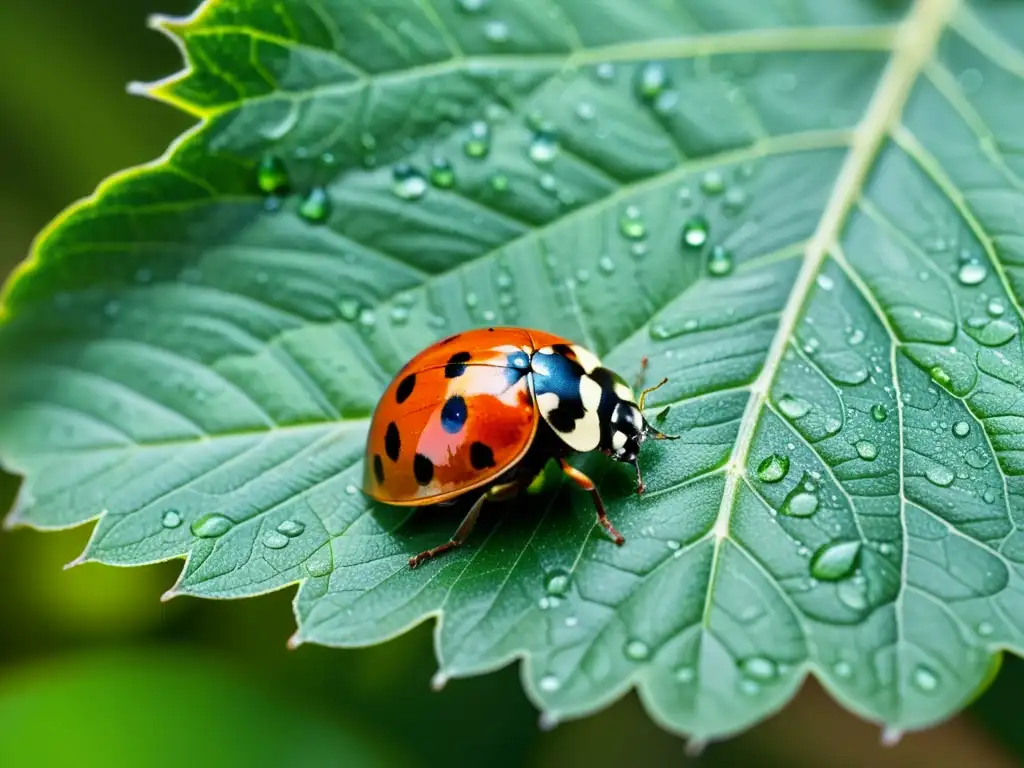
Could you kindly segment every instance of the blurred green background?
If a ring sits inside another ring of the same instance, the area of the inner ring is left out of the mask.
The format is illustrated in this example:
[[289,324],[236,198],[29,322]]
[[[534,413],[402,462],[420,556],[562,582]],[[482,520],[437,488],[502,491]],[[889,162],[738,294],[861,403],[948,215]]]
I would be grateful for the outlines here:
[[[27,529],[0,533],[0,765],[180,766],[184,759],[221,766],[446,765],[564,766],[686,765],[685,743],[650,723],[634,694],[597,715],[543,732],[537,727],[538,714],[522,693],[516,666],[476,679],[452,682],[439,694],[428,687],[435,665],[429,624],[384,645],[367,649],[284,648],[294,626],[291,610],[292,591],[236,602],[158,599],[174,580],[181,563],[129,570],[88,564],[65,572],[62,566],[79,554],[90,532],[87,528],[44,535]],[[0,153],[5,171],[0,179],[0,277],[28,253],[33,236],[68,204],[89,193],[106,174],[155,158],[192,121],[172,108],[125,93],[128,80],[153,80],[180,68],[176,47],[144,24],[149,13],[185,14],[193,10],[190,0],[7,0],[0,7]],[[856,766],[1008,766],[1024,764],[1024,734],[1016,724],[1024,662],[1008,657],[994,686],[958,718],[930,731],[906,736],[896,747],[882,747],[879,729],[846,713],[812,682],[785,711],[737,739],[709,746],[698,762],[709,765]],[[7,510],[17,490],[17,478],[0,474],[0,510]]]

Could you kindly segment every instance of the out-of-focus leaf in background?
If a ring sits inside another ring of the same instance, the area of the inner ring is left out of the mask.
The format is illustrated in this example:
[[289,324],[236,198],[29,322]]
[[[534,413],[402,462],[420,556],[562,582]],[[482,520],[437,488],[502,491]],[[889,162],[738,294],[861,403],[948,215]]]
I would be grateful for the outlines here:
[[[680,764],[680,745],[650,724],[632,696],[599,716],[540,734],[512,669],[482,679],[453,682],[439,695],[425,686],[433,667],[428,631],[420,630],[372,650],[338,651],[305,647],[294,654],[283,654],[280,641],[290,630],[289,595],[281,594],[242,603],[156,602],[176,570],[176,563],[129,571],[89,565],[66,572],[58,569],[85,544],[83,530],[40,536],[24,530],[0,536],[0,647],[4,704],[30,695],[37,705],[20,707],[33,716],[18,723],[27,732],[62,733],[56,720],[76,689],[110,701],[96,711],[115,712],[117,694],[133,690],[129,682],[106,692],[74,670],[80,658],[73,650],[117,638],[134,650],[83,663],[102,676],[146,678],[145,667],[159,670],[169,657],[138,646],[153,636],[180,646],[206,668],[240,668],[253,686],[267,692],[260,722],[223,736],[243,755],[251,732],[272,720],[293,739],[311,732],[294,719],[296,694],[318,712],[332,712],[334,726],[400,742],[424,764],[477,765],[482,753],[508,764],[563,765],[591,749],[590,765],[619,764],[630,757],[647,764]],[[0,64],[20,77],[0,80],[5,109],[0,134],[7,173],[0,191],[0,263],[12,264],[27,252],[30,237],[70,200],[87,193],[108,172],[152,158],[192,120],[154,103],[125,96],[124,82],[158,76],[177,66],[177,53],[142,25],[147,12],[185,13],[192,6],[169,1],[156,7],[112,0],[91,4],[45,0],[12,10],[10,3],[0,9]],[[823,755],[837,762],[852,755],[889,764],[962,765],[968,755],[975,765],[1013,765],[979,727],[980,722],[1014,745],[1012,673],[1019,675],[1019,661],[1011,658],[1002,677],[970,714],[934,731],[909,737],[897,748],[883,751],[875,742],[876,734],[812,690],[800,696],[791,709],[736,741],[707,751],[707,764],[726,764],[729,758],[758,756],[760,764],[819,765]],[[102,744],[70,732],[79,764],[135,765],[146,747],[122,754],[105,752]],[[67,682],[45,706],[39,688],[35,659]],[[154,719],[137,724],[137,732],[157,741],[174,727]],[[18,747],[0,727],[2,746]],[[186,734],[192,724],[185,717],[177,725]],[[3,490],[12,496],[14,483],[8,479]]]

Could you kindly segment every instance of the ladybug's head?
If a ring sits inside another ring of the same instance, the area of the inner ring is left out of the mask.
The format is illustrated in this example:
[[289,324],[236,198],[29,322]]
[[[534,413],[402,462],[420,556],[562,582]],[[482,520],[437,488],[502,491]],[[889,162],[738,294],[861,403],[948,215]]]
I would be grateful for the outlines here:
[[606,452],[616,460],[632,464],[637,471],[638,492],[643,493],[644,487],[638,462],[641,445],[649,437],[656,439],[677,439],[677,437],[664,434],[650,425],[645,418],[642,411],[646,395],[663,384],[668,380],[662,380],[659,384],[643,391],[637,403],[628,398],[620,398],[611,413],[609,429],[611,445],[606,448]]

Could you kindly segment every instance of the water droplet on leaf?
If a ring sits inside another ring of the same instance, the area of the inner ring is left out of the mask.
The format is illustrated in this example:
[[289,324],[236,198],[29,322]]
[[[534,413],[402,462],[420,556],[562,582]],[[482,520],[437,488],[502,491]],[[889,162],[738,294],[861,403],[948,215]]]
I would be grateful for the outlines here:
[[725,179],[721,172],[715,169],[712,169],[705,172],[702,176],[700,182],[700,188],[703,193],[708,196],[715,196],[720,194],[725,191]]
[[288,519],[283,521],[277,526],[276,530],[280,533],[290,538],[294,538],[299,536],[305,531],[305,525],[301,522]]
[[478,120],[471,123],[469,127],[469,136],[464,144],[463,150],[467,156],[478,159],[485,157],[489,154],[491,141],[491,135],[490,126],[484,121]]
[[926,478],[935,485],[941,487],[947,487],[952,484],[955,477],[954,472],[947,467],[941,465],[937,465],[928,468],[925,474]]
[[987,267],[983,264],[977,261],[970,261],[960,266],[957,276],[960,283],[967,286],[972,286],[977,285],[984,281],[987,276]]
[[538,684],[541,691],[550,693],[558,691],[560,687],[560,682],[557,677],[550,675],[546,675],[540,679]]
[[559,155],[560,147],[556,135],[552,132],[542,131],[535,134],[529,146],[528,153],[531,160],[536,163],[545,165],[550,163]]
[[873,419],[877,422],[884,422],[887,418],[887,410],[882,404],[876,404],[871,407],[870,413]]
[[315,187],[308,192],[299,205],[298,212],[301,217],[310,223],[322,223],[329,218],[331,210],[331,202],[325,187]]
[[555,571],[548,575],[545,584],[545,588],[549,595],[563,596],[568,592],[570,584],[570,576],[568,572],[559,570]]
[[748,677],[761,682],[774,680],[777,676],[779,671],[776,663],[770,659],[762,656],[756,656],[745,659],[740,662],[740,668],[744,674]]
[[778,482],[785,478],[788,472],[790,464],[790,460],[788,456],[779,454],[772,454],[761,461],[757,469],[757,474],[760,480],[767,483],[773,483]]
[[912,679],[915,686],[923,692],[929,692],[933,691],[937,688],[939,681],[935,672],[923,664],[919,664],[914,670]]
[[668,87],[669,83],[668,73],[664,66],[657,62],[649,62],[638,69],[635,81],[635,92],[642,101],[652,102]]
[[783,514],[795,517],[809,517],[817,511],[820,502],[817,492],[812,490],[805,490],[803,484],[795,487],[787,496],[780,511]]
[[810,403],[800,398],[789,395],[783,395],[777,402],[778,408],[784,416],[791,420],[799,419],[805,415],[810,411],[811,407]]
[[715,245],[708,256],[707,269],[712,276],[721,277],[730,274],[733,268],[733,258],[731,253],[719,245]]
[[878,452],[877,446],[873,443],[865,440],[860,440],[855,443],[855,448],[859,457],[864,460],[868,461],[872,461],[877,458]]
[[289,184],[289,179],[287,171],[281,159],[273,154],[265,154],[261,159],[258,169],[258,185],[261,191],[267,194],[282,194],[287,191]]
[[643,221],[639,208],[634,205],[628,205],[619,219],[619,229],[621,234],[625,237],[632,240],[640,240],[646,236],[646,227]]
[[848,541],[825,545],[816,552],[811,561],[811,576],[822,581],[837,581],[846,577],[854,570],[861,550],[861,541]]
[[490,41],[496,43],[505,43],[509,38],[509,27],[504,21],[498,20],[491,20],[485,24],[484,31],[485,37]]
[[392,189],[395,195],[404,200],[418,200],[427,192],[428,186],[427,181],[419,171],[407,164],[400,164],[393,170],[393,182]]
[[453,187],[455,182],[455,178],[454,171],[450,163],[445,158],[435,157],[432,161],[430,172],[430,182],[436,187],[445,189]]
[[182,518],[180,514],[177,510],[172,509],[166,511],[163,515],[161,521],[163,528],[172,529],[179,527],[182,522]]
[[213,513],[201,516],[192,523],[190,527],[192,534],[200,538],[215,538],[223,535],[229,531],[234,525],[232,520],[222,515]]
[[952,431],[955,436],[962,438],[967,436],[970,432],[970,426],[968,422],[964,421],[958,421],[952,426]]
[[636,661],[641,661],[645,660],[649,657],[650,651],[649,646],[641,640],[632,640],[627,643],[624,650],[626,656],[630,659]]
[[689,219],[684,223],[681,234],[681,243],[685,249],[700,249],[707,243],[710,229],[707,219],[703,216],[698,215]]
[[266,534],[263,539],[263,543],[267,548],[276,550],[284,548],[288,544],[289,540],[288,537],[275,531]]

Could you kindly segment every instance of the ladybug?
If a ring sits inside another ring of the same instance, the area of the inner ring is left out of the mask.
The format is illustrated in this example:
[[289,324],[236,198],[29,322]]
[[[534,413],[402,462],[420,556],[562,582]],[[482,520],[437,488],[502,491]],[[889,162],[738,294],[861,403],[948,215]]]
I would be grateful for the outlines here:
[[376,501],[397,506],[445,505],[472,491],[481,491],[450,541],[409,558],[410,568],[461,545],[470,533],[485,502],[510,498],[531,485],[551,458],[557,460],[564,474],[592,496],[600,524],[619,546],[625,540],[611,523],[594,482],[565,460],[571,453],[598,451],[636,467],[638,495],[644,488],[637,457],[645,438],[676,439],[653,428],[641,413],[647,394],[668,381],[642,391],[638,399],[623,378],[603,365],[594,353],[562,337],[542,331],[517,327],[479,328],[444,338],[415,355],[396,375],[378,402],[371,420],[365,452],[363,490]]

